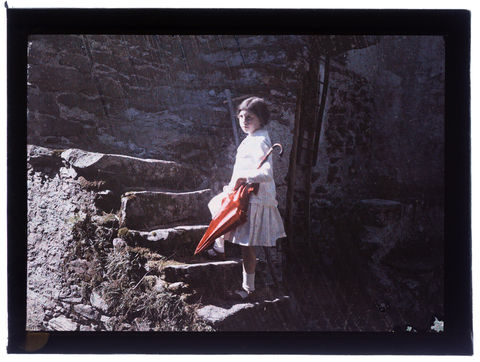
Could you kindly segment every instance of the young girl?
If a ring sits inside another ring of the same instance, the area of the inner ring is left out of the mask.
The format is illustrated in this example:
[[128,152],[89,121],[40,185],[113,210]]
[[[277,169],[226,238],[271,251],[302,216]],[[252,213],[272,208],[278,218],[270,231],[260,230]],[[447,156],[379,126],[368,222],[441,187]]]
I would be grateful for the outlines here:
[[224,187],[224,192],[213,199],[208,205],[213,216],[217,210],[225,194],[237,189],[242,183],[259,183],[259,189],[257,194],[252,194],[249,203],[247,222],[223,237],[216,239],[213,248],[207,251],[207,255],[212,259],[225,260],[224,239],[241,246],[243,261],[243,279],[242,288],[232,294],[233,299],[242,300],[250,298],[255,290],[255,271],[256,263],[255,246],[261,246],[274,247],[278,238],[286,237],[282,220],[277,207],[275,184],[273,177],[273,167],[271,155],[259,170],[257,168],[262,158],[268,151],[272,145],[268,133],[264,128],[270,119],[270,113],[263,98],[252,97],[243,101],[238,108],[237,113],[241,129],[248,135],[238,147],[233,174],[229,185]]

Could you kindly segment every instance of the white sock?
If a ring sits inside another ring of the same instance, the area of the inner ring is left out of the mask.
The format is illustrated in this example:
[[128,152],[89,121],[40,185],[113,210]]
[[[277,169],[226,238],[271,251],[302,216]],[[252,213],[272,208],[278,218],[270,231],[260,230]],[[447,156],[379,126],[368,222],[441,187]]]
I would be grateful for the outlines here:
[[225,253],[224,243],[225,243],[223,235],[215,240],[213,248],[219,253]]
[[243,273],[243,280],[242,287],[245,291],[250,292],[256,291],[255,290],[255,273],[251,274],[247,274],[244,270]]

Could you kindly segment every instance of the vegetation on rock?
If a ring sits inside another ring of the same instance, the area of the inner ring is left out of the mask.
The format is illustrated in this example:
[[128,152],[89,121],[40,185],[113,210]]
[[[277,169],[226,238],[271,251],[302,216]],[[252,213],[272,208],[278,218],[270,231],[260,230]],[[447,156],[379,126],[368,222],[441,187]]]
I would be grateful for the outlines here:
[[[88,267],[85,273],[76,273],[76,284],[82,286],[84,299],[89,300],[93,291],[100,295],[108,307],[109,330],[128,330],[135,327],[134,321],[142,321],[143,330],[164,331],[208,331],[212,329],[202,321],[197,319],[195,312],[196,305],[189,305],[178,295],[158,286],[161,282],[158,277],[154,278],[147,278],[152,273],[158,274],[165,258],[147,249],[125,245],[117,248],[113,247],[112,241],[97,232],[102,228],[95,224],[91,215],[87,214],[83,217],[77,217],[72,227],[73,241],[66,259],[66,266],[73,261],[81,259],[88,261]],[[145,269],[147,262],[155,262],[156,269],[152,271]],[[120,229],[122,237],[128,236],[128,230]]]

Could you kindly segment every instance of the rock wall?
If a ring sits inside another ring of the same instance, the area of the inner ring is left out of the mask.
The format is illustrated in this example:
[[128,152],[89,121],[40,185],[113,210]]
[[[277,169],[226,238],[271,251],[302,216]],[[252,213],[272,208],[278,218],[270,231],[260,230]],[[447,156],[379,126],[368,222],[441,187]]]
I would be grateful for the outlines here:
[[316,192],[320,195],[324,194],[358,198],[369,196],[398,199],[413,197],[443,197],[444,160],[445,54],[443,37],[382,37],[379,44],[360,50],[352,50],[336,58],[332,68],[331,79],[319,152],[319,161],[317,167]]
[[75,298],[81,298],[81,286],[68,283],[63,273],[63,267],[65,263],[65,255],[73,241],[72,227],[77,221],[88,213],[95,213],[94,200],[94,192],[83,189],[78,181],[73,179],[72,172],[63,166],[59,154],[55,155],[50,149],[29,147],[27,175],[27,192],[28,210],[27,227],[28,235],[27,246],[28,250],[27,265],[27,330],[38,330],[45,320],[49,320],[65,314],[69,308],[68,300]]
[[445,51],[443,38],[439,36],[397,36],[383,38],[381,44],[359,51],[354,50],[348,53],[347,67],[354,71],[370,84],[373,103],[375,107],[371,115],[371,148],[372,156],[368,164],[370,191],[376,190],[383,197],[398,198],[413,197],[429,199],[443,197],[445,130]]
[[[139,157],[176,161],[207,169],[212,173],[212,183],[223,184],[229,180],[236,149],[231,119],[225,90],[230,90],[235,106],[240,102],[235,98],[250,95],[265,97],[272,110],[272,122],[269,128],[273,141],[283,143],[287,155],[291,141],[290,129],[293,125],[298,71],[302,69],[305,50],[303,37],[282,36],[170,36],[39,35],[30,37],[28,55],[28,143],[57,148],[79,148],[89,151],[123,154]],[[277,166],[277,183],[281,189],[288,165],[284,162]],[[280,189],[280,196],[287,191]],[[237,125],[237,132],[241,135],[241,131]]]
[[[442,37],[382,37],[378,44],[359,50],[352,50],[333,58],[329,90],[321,136],[317,164],[313,173],[313,189],[312,220],[318,238],[322,240],[333,238],[336,219],[351,212],[350,206],[363,199],[377,199],[399,202],[406,208],[428,205],[427,215],[438,215],[428,222],[430,216],[425,217],[415,216],[424,223],[432,223],[437,226],[429,229],[432,233],[429,239],[443,240],[443,194],[444,190],[445,62],[444,42]],[[395,234],[384,238],[392,240],[404,240],[402,232],[398,229]],[[408,224],[418,230],[418,221],[409,220]],[[430,243],[424,238],[422,243]]]
[[[290,151],[298,82],[308,53],[306,39],[297,36],[169,36],[42,35],[29,37],[28,143],[61,148],[73,147],[85,150],[183,162],[212,172],[212,183],[223,184],[229,180],[235,149],[232,125],[225,90],[230,89],[233,99],[251,94],[265,97],[272,109],[272,123],[269,128],[273,141],[284,144],[287,156]],[[397,192],[424,194],[434,190],[438,194],[443,189],[444,93],[444,50],[442,37],[411,37],[383,37],[378,45],[342,53],[334,58],[319,153],[318,165],[314,173],[314,189],[317,194],[365,194],[388,197]],[[281,202],[286,192],[285,182],[288,166],[286,158],[276,165],[276,179]]]

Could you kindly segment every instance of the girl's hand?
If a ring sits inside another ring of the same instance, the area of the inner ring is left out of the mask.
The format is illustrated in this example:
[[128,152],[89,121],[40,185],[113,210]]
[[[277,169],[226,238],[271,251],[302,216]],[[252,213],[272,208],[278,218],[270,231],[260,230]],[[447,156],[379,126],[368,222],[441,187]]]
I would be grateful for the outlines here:
[[234,190],[237,190],[241,185],[246,183],[247,181],[247,179],[245,178],[238,178],[235,185]]

